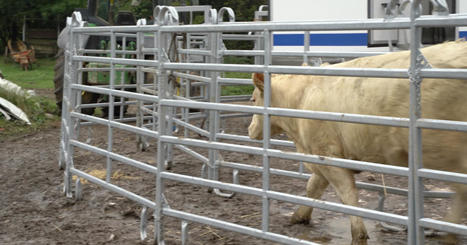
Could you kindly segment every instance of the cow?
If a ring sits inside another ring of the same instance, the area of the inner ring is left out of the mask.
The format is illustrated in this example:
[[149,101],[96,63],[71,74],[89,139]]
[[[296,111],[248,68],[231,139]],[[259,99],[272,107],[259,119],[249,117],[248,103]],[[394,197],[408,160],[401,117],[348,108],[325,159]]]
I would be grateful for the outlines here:
[[[270,107],[383,116],[409,118],[409,79],[317,76],[305,75],[272,74],[271,79],[271,92]],[[337,122],[286,117],[270,116],[271,136],[284,133],[294,142],[298,152],[302,153],[402,166],[408,166],[409,131],[407,128]],[[449,79],[424,79],[421,86],[421,116],[425,118],[462,121],[467,121],[467,80]],[[423,166],[430,169],[467,173],[467,133],[453,131],[422,129],[422,142]],[[358,194],[354,177],[355,171],[350,169],[307,163],[306,167],[313,173],[306,186],[306,194],[308,198],[319,199],[329,184],[333,187],[344,204],[357,206]],[[435,45],[420,49],[424,56],[433,68],[467,68],[467,42],[461,40]],[[328,66],[336,68],[353,67],[360,68],[410,68],[410,51],[400,51],[376,56],[359,58]],[[445,219],[450,222],[459,223],[467,211],[467,187],[460,184],[453,184],[452,188],[456,191],[452,209]],[[368,235],[361,217],[350,216],[352,240],[352,244],[367,244]],[[261,72],[252,75],[255,88],[251,99],[256,106],[264,106],[264,76]],[[248,130],[251,139],[262,139],[263,125],[263,115],[254,114]],[[310,221],[313,208],[301,205],[294,213],[291,219],[291,223],[306,223]],[[455,235],[449,235],[451,241],[455,241]]]

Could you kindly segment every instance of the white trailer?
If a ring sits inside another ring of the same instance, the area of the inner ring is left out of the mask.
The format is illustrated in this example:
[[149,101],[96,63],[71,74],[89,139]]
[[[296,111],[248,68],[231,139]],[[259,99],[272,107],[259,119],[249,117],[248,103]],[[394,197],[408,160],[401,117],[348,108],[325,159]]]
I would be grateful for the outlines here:
[[[409,16],[410,8],[409,0],[269,0],[269,15],[271,21],[313,21],[369,19],[374,18],[392,18],[400,16]],[[309,51],[388,51],[391,47],[406,48],[410,42],[407,30],[363,30],[361,31],[314,31],[309,34]],[[450,27],[424,28],[423,33],[423,44],[427,45],[461,38],[467,38],[467,26],[465,27]],[[450,13],[467,13],[467,0],[424,0],[423,5],[423,15]],[[292,32],[274,32],[273,37],[274,51],[298,51],[303,50],[306,39],[304,33]],[[448,10],[442,7],[447,4]]]

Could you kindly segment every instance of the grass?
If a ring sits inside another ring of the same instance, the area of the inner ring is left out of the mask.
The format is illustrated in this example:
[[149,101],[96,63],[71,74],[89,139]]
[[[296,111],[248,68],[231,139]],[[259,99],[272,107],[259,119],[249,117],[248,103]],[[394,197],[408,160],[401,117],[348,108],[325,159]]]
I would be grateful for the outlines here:
[[[231,86],[223,86],[222,89],[221,94],[222,96],[233,95],[249,95],[253,93],[254,87],[253,85],[235,85]],[[241,57],[227,56],[224,60],[225,63],[234,64],[251,64],[252,60],[245,57]],[[250,79],[251,77],[251,73],[233,72],[225,72],[225,77],[230,78],[239,78]]]
[[0,69],[4,76],[4,78],[15,83],[25,89],[54,89],[53,79],[54,75],[54,71],[55,59],[51,58],[47,58],[39,59],[32,65],[32,69],[27,71],[23,71],[18,63],[13,62],[10,58],[0,56]]
[[[46,127],[51,123],[57,121],[58,117],[52,115],[58,114],[55,100],[41,96],[36,96],[29,98],[22,97],[0,88],[0,96],[14,104],[25,112],[31,122],[31,126],[19,120],[4,120],[4,116],[0,115],[0,138],[5,138],[9,136],[18,136],[34,132],[42,128]],[[5,79],[15,83],[25,89],[53,89],[54,63],[56,62],[52,59],[38,59],[31,70],[23,71],[19,65],[8,58],[0,57],[0,69]]]
[[[254,87],[253,85],[235,85],[231,86],[223,86],[222,89],[221,94],[222,96],[235,95],[249,95],[253,93]],[[243,78],[247,79],[251,78],[251,73],[230,72],[226,72],[224,77],[233,78]]]

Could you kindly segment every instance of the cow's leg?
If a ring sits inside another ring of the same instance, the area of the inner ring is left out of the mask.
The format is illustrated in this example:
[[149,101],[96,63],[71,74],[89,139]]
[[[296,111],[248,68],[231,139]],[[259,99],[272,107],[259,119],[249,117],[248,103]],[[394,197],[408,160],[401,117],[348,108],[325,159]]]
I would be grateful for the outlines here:
[[[307,183],[306,189],[306,193],[307,197],[315,199],[319,199],[322,195],[324,191],[329,184],[329,183],[318,171],[314,171],[313,175],[309,179]],[[311,216],[313,208],[308,206],[300,206],[294,213],[291,219],[291,223],[295,224],[298,223],[309,223]]]
[[[462,184],[460,184],[453,185],[454,190],[455,188],[456,193],[453,201],[452,208],[445,218],[446,221],[449,222],[459,224],[465,216],[467,212],[467,205],[464,204],[467,203],[467,186],[461,185]],[[449,234],[442,240],[448,244],[458,244],[458,240],[456,235],[454,234]]]
[[[341,168],[324,166],[320,166],[320,170],[322,174],[329,182],[335,189],[342,202],[347,205],[358,206],[358,191],[356,187],[355,182],[353,171],[346,169]],[[351,227],[352,241],[351,245],[366,245],[368,237],[367,232],[361,217],[354,216],[350,216]]]

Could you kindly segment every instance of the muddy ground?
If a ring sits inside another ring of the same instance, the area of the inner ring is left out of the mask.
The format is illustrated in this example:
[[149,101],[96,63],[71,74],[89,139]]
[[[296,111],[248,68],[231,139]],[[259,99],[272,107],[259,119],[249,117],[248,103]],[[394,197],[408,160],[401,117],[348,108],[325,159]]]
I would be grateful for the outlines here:
[[[139,219],[141,207],[132,201],[90,183],[83,183],[83,199],[79,201],[63,196],[63,171],[58,168],[58,151],[60,130],[58,121],[47,129],[35,134],[0,140],[0,244],[154,244],[153,219],[149,221],[148,229],[149,237],[144,241],[139,240]],[[242,194],[238,194],[229,199],[218,196],[208,192],[206,187],[191,185],[167,180],[165,184],[165,194],[171,208],[261,229],[261,198]],[[270,230],[278,233],[325,244],[350,244],[350,226],[346,215],[333,213],[323,210],[314,210],[312,224],[306,225],[289,223],[290,217],[296,206],[292,204],[271,200]],[[195,223],[189,223],[189,244],[274,244],[273,242],[250,237]],[[114,174],[113,183],[153,200],[155,195],[155,176],[114,161],[113,170]],[[135,135],[118,130],[114,130],[115,137],[113,151],[155,165],[156,148],[153,142],[145,152],[137,151]],[[403,231],[394,232],[384,229],[375,221],[365,220],[370,237],[369,244],[407,244],[407,233]],[[77,149],[75,156],[75,165],[78,169],[98,175],[105,167],[106,157]],[[194,176],[200,176],[201,162],[175,149],[172,172]],[[304,195],[306,181],[272,175],[271,180],[272,190],[295,194]],[[80,140],[105,149],[107,136],[107,128],[102,126],[82,127]],[[440,219],[449,208],[449,201],[442,199],[426,199],[425,216]],[[173,218],[164,218],[166,244],[180,244],[180,221]],[[385,211],[403,215],[407,215],[407,198],[389,194],[385,204]],[[241,153],[223,152],[224,160],[260,165],[262,159]],[[248,117],[228,121],[225,127],[226,132],[246,135],[246,129],[249,122]],[[240,171],[239,179],[241,184],[261,188],[261,174]],[[360,190],[360,206],[374,209],[377,205],[378,193]],[[298,171],[298,163],[276,159],[271,159],[271,167]],[[385,185],[407,188],[407,182],[403,177],[385,176]],[[364,172],[357,175],[358,180],[373,183],[382,183],[381,175]],[[427,188],[435,190],[448,189],[442,182],[425,181]],[[228,182],[232,182],[232,172],[228,169],[221,169],[220,180]],[[322,199],[339,202],[334,191],[329,186]],[[439,237],[427,237],[427,244],[439,244]],[[463,237],[462,243],[467,245],[467,239]],[[206,151],[202,149],[196,149],[205,155]]]

